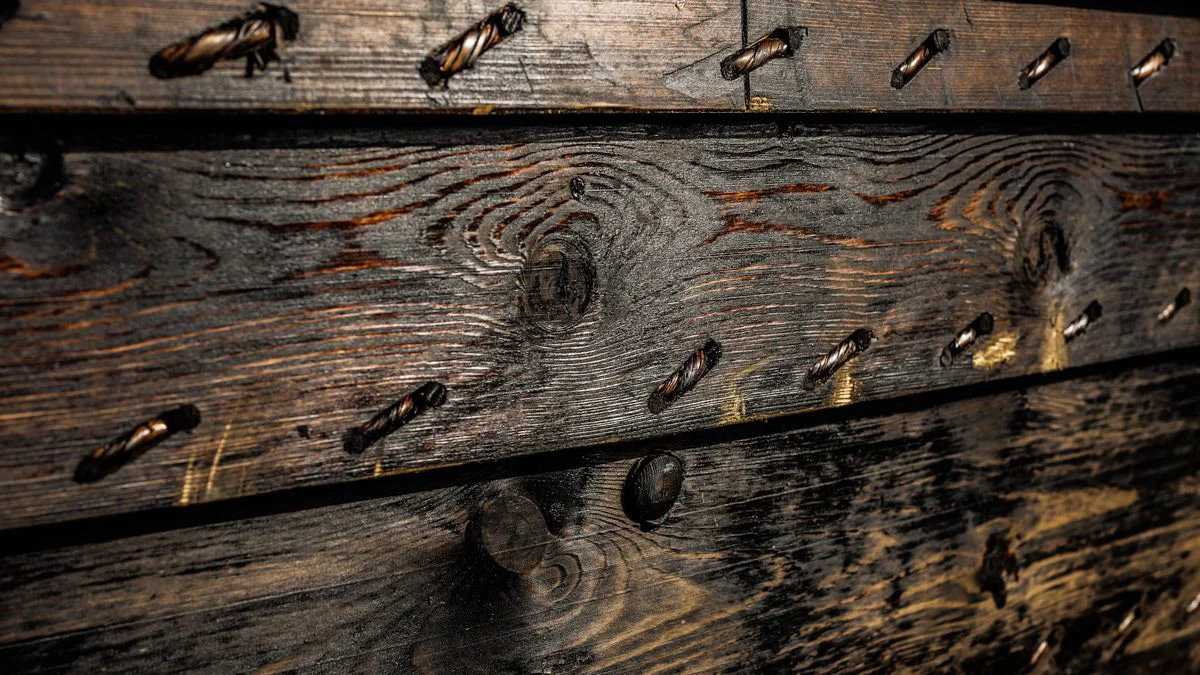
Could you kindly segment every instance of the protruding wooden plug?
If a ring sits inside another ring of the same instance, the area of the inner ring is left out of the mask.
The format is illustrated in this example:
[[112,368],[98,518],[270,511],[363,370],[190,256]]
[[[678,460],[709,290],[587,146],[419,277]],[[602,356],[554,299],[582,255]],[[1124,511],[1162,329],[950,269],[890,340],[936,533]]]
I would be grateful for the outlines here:
[[1191,294],[1189,288],[1185,287],[1179,291],[1175,297],[1157,316],[1158,322],[1163,323],[1170,321],[1179,311],[1191,303]]
[[988,335],[993,331],[994,319],[990,313],[985,312],[981,314],[965,328],[957,334],[953,340],[942,350],[939,361],[942,367],[948,367],[956,358],[973,344],[978,338]]
[[521,30],[526,19],[526,14],[512,3],[503,6],[452,40],[431,52],[424,60],[419,69],[420,74],[430,87],[445,88],[450,78],[461,71],[473,68],[482,55],[505,39]]
[[196,406],[188,404],[164,412],[140,425],[83,458],[74,472],[74,481],[81,483],[89,483],[97,481],[112,473],[178,432],[189,432],[198,426],[201,420],[200,412]]
[[418,415],[430,409],[440,406],[446,399],[446,388],[438,382],[427,382],[418,389],[406,395],[374,416],[363,425],[349,429],[343,438],[345,451],[352,454],[360,454],[370,446],[403,426]]
[[1018,82],[1020,89],[1025,90],[1029,89],[1041,79],[1054,67],[1071,54],[1071,44],[1068,38],[1060,37],[1036,59],[1026,66],[1019,75]]
[[1063,332],[1063,336],[1066,342],[1070,342],[1081,335],[1096,321],[1102,316],[1103,309],[1101,304],[1094,299],[1085,309],[1082,313],[1064,328]]
[[753,71],[770,61],[779,58],[789,58],[795,55],[801,44],[807,29],[799,26],[793,27],[789,26],[777,28],[724,59],[721,64],[721,76],[727,80],[734,80]]
[[950,33],[944,29],[936,29],[892,72],[891,83],[892,88],[901,89],[916,76],[934,56],[947,50],[950,43]]
[[1128,611],[1120,624],[1118,625],[1114,641],[1119,641],[1124,638],[1133,624],[1139,613],[1136,607]]
[[1039,661],[1046,652],[1049,647],[1049,639],[1043,639],[1038,644],[1031,656],[1029,664],[1031,668],[1036,666]]
[[627,516],[647,531],[660,526],[680,494],[684,476],[684,468],[682,462],[671,453],[657,453],[639,459],[631,468],[624,485],[622,496],[622,506]]
[[1161,42],[1145,57],[1131,69],[1131,75],[1134,85],[1138,87],[1166,67],[1176,51],[1176,44],[1174,40],[1168,37]]
[[874,339],[873,332],[868,329],[857,329],[836,347],[811,367],[807,374],[803,385],[805,389],[812,390],[825,381],[855,355],[868,349]]
[[655,414],[659,414],[680,397],[694,387],[719,361],[722,355],[721,345],[710,338],[702,347],[694,351],[683,364],[653,391],[648,400],[648,409]]
[[[256,69],[264,70],[271,61],[281,61],[278,51],[282,46],[282,42],[295,40],[299,32],[299,18],[296,13],[281,5],[262,3],[254,10],[166,47],[154,55],[149,62],[149,71],[155,78],[166,79],[203,74],[219,62],[228,59],[246,58],[245,77],[251,77]],[[290,76],[285,67],[284,79],[290,82]]]
[[526,574],[536,569],[542,562],[550,536],[545,518],[538,506],[523,496],[512,494],[504,494],[486,500],[479,506],[470,526],[471,537],[481,552],[503,569],[516,574]]

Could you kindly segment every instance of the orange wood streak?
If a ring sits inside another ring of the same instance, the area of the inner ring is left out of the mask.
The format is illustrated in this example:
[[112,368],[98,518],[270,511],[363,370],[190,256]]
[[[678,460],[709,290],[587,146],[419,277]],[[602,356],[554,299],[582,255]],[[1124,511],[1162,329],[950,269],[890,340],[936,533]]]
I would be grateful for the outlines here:
[[733,192],[704,192],[706,196],[718,198],[724,203],[729,204],[748,202],[752,202],[764,197],[783,194],[807,194],[827,192],[834,189],[834,186],[827,184],[796,183],[777,187]]
[[35,268],[22,261],[10,256],[0,256],[0,270],[25,279],[51,279],[67,277],[85,268],[86,264],[70,264],[40,268]]

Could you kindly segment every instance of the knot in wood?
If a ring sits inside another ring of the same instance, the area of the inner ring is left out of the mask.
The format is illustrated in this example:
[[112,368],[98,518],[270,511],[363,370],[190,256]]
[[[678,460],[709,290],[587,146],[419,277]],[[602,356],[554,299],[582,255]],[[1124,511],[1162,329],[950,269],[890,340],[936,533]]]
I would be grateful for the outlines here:
[[524,497],[513,494],[505,494],[487,500],[481,504],[475,517],[474,529],[477,545],[484,554],[503,569],[516,574],[526,574],[537,568],[543,560],[550,535],[544,516],[536,504]]
[[63,158],[61,150],[56,144],[50,141],[26,143],[10,140],[0,140],[0,213],[14,213],[40,201],[47,199],[55,194],[63,183]]
[[623,494],[623,508],[630,519],[642,525],[643,529],[651,529],[659,525],[676,501],[681,491],[684,474],[684,468],[681,461],[671,453],[659,453],[640,458],[632,467],[625,482]]
[[541,241],[534,246],[527,258],[520,279],[522,316],[535,327],[543,331],[554,333],[565,331],[576,325],[582,320],[592,303],[596,273],[592,256],[585,242],[577,236],[561,235]]
[[1022,269],[1025,282],[1032,286],[1039,286],[1047,281],[1050,270],[1056,268],[1063,276],[1070,271],[1070,252],[1067,238],[1062,228],[1056,224],[1048,224],[1041,229],[1026,245],[1022,261]]
[[996,608],[1002,608],[1006,605],[1007,596],[1006,577],[1011,576],[1014,581],[1018,581],[1018,560],[1015,554],[1011,551],[1008,537],[1003,533],[993,533],[988,538],[984,555],[979,569],[976,574],[977,581],[982,590],[991,593]]

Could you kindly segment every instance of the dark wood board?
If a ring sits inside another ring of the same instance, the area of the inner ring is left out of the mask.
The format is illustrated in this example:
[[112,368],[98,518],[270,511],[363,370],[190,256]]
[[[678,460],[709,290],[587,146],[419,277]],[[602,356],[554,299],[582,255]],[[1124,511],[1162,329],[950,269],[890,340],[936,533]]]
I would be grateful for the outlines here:
[[[1199,149],[1196,135],[820,135],[800,137],[299,150],[66,153],[64,187],[0,224],[0,528],[224,498],[691,431],[1196,345],[1198,314],[1191,305],[1165,325],[1154,318],[1181,287],[1200,288]],[[79,459],[159,412],[180,404],[198,405],[204,421],[96,484],[77,485],[71,477]],[[448,387],[449,400],[358,456],[343,451],[344,433],[431,379]],[[720,364],[665,412],[651,414],[647,396],[710,337],[724,347]],[[874,330],[875,344],[814,391],[803,386],[808,368],[859,327]],[[548,299],[521,290],[530,256],[553,242],[576,262],[542,285]],[[947,368],[938,364],[942,348],[984,311],[995,316],[996,330]],[[1096,299],[1104,315],[1086,334],[1066,345],[1062,329]]]
[[[0,31],[0,111],[90,111],[131,112],[249,110],[301,113],[431,111],[485,114],[508,111],[664,110],[943,111],[1075,111],[1198,110],[1200,69],[1191,66],[1192,45],[1200,42],[1200,20],[1192,16],[1131,12],[980,0],[950,3],[939,0],[856,0],[849,2],[747,0],[745,27],[741,3],[719,0],[589,2],[585,0],[533,0],[517,3],[530,18],[523,30],[483,55],[475,69],[453,76],[447,89],[431,88],[417,72],[425,56],[496,9],[503,3],[363,0],[298,0],[286,4],[300,16],[300,37],[283,49],[293,80],[285,83],[278,65],[248,80],[240,63],[228,62],[201,76],[163,81],[149,75],[148,61],[159,49],[243,13],[254,4],[237,0],[202,0],[183,5],[114,0],[26,0]],[[809,33],[796,58],[768,64],[745,79],[723,80],[719,62],[740,47],[744,31],[752,39],[781,25],[805,25]],[[901,92],[889,87],[890,72],[936,27],[952,31],[952,46]],[[1129,68],[1166,36],[1174,37],[1182,49],[1171,67],[1138,98],[1128,75]],[[1017,72],[1061,35],[1073,39],[1074,54],[1030,92],[1016,89]]]
[[[41,550],[37,541],[9,542],[0,564],[0,661],[15,672],[431,672],[435,673],[878,672],[1190,672],[1200,666],[1195,646],[1200,615],[1186,610],[1200,591],[1200,432],[1200,376],[1194,350],[1129,368],[1036,386],[996,387],[964,399],[676,449],[686,468],[682,494],[660,529],[643,532],[623,514],[620,491],[633,458],[590,454],[579,467],[481,482],[478,474],[463,468],[458,483],[425,491],[412,480],[402,495],[124,537],[119,520],[108,526],[117,539]],[[541,562],[524,575],[501,571],[471,545],[473,514],[485,498],[520,495],[536,503],[547,525],[514,534],[514,548],[546,547]]]
[[[858,0],[851,2],[748,0],[748,34],[750,41],[780,26],[806,26],[808,35],[794,58],[772,61],[749,75],[750,109],[789,111],[937,111],[960,110],[1058,111],[1195,111],[1200,100],[1199,74],[1190,45],[1200,42],[1200,18],[1086,8],[978,0],[947,2],[940,0]],[[891,72],[937,28],[950,31],[950,49],[934,58],[902,90],[891,87]],[[1129,71],[1165,37],[1175,37],[1181,50],[1162,73],[1135,90]],[[1028,90],[1018,88],[1018,73],[1061,36],[1071,41],[1071,54]]]
[[225,62],[204,75],[158,81],[149,73],[148,60],[160,49],[244,13],[255,5],[247,0],[200,0],[186,3],[125,0],[22,0],[20,12],[0,29],[0,110],[115,111],[142,112],[176,110],[254,110],[291,112],[423,110],[486,114],[493,111],[550,109],[743,110],[745,103],[744,84],[721,79],[718,61],[741,43],[742,7],[735,0],[683,0],[675,2],[560,0],[518,0],[528,19],[523,29],[482,56],[474,69],[454,76],[445,90],[430,87],[417,71],[425,56],[503,5],[504,1],[378,0],[294,0],[284,3],[300,17],[300,36],[282,49],[293,82],[284,82],[278,64],[248,80],[241,62]]

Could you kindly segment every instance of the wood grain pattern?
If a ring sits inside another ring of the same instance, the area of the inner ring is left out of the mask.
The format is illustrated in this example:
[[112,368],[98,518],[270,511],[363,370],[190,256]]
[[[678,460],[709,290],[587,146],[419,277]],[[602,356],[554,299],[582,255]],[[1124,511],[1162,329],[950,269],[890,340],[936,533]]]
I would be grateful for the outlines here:
[[690,0],[678,2],[531,0],[518,3],[529,18],[523,30],[483,56],[476,68],[455,76],[447,89],[430,88],[417,72],[426,55],[504,4],[498,1],[291,0],[285,4],[300,16],[300,36],[281,51],[293,81],[284,82],[279,65],[251,79],[244,78],[242,62],[229,62],[202,76],[161,81],[148,73],[149,58],[163,47],[246,12],[251,4],[244,0],[198,0],[186,3],[148,3],[131,0],[24,0],[20,11],[0,33],[0,110],[152,111],[175,110],[370,111],[409,110],[476,112],[528,109],[744,109],[744,83],[721,80],[718,65],[723,53],[738,46],[741,36],[741,7],[735,0]]
[[[992,393],[941,405],[675,449],[687,468],[681,496],[660,529],[644,533],[621,513],[621,485],[634,458],[595,454],[577,468],[481,483],[466,469],[460,485],[317,509],[0,557],[0,661],[18,672],[282,672],[553,673],[778,672],[1184,672],[1200,666],[1195,644],[1200,617],[1185,610],[1200,590],[1200,427],[1200,373],[1190,353],[1138,369]],[[468,532],[475,508],[496,494],[532,499],[546,516],[543,562],[525,574],[502,573],[472,549]]]
[[[804,25],[809,31],[795,58],[779,60],[749,74],[751,110],[810,111],[856,110],[869,111],[1018,110],[1027,111],[1195,111],[1200,100],[1199,71],[1185,54],[1139,91],[1134,87],[1128,70],[1165,37],[1171,36],[1184,43],[1200,45],[1200,18],[1134,13],[1082,7],[1061,7],[982,0],[947,2],[940,0],[858,0],[850,4],[815,1],[748,0],[748,34],[751,40],[782,25]],[[891,87],[890,74],[925,38],[938,28],[951,31],[950,49],[934,58],[907,86],[898,90]],[[1072,54],[1028,91],[1018,89],[1018,72],[1060,37],[1070,38]]]
[[[1165,325],[1154,318],[1183,285],[1198,288],[1200,147],[1194,135],[859,136],[831,134],[803,137],[307,150],[67,153],[67,184],[54,196],[0,222],[0,528],[203,501],[680,432],[1196,345],[1198,313],[1190,306]],[[180,404],[198,405],[204,420],[192,434],[180,434],[99,483],[81,487],[70,480],[78,459],[158,412]],[[444,384],[449,399],[358,457],[343,451],[342,435],[428,380]],[[650,414],[646,397],[709,337],[722,343],[721,363],[665,412]],[[812,392],[802,386],[809,367],[860,327],[873,330],[876,342]],[[937,365],[941,350],[963,327],[985,310],[995,316],[996,330],[948,368]],[[1103,302],[1103,318],[1067,347],[1060,331],[1094,299]],[[530,282],[555,250],[579,264],[550,266],[546,285]],[[585,183],[581,199],[570,194],[574,177]]]
[[[751,40],[780,26],[803,25],[809,32],[795,58],[770,63],[744,80],[727,81],[720,76],[720,61],[743,44],[742,5],[731,0],[681,0],[674,2],[535,0],[519,3],[530,19],[523,30],[484,56],[478,67],[455,77],[448,89],[430,88],[417,72],[425,55],[498,8],[503,3],[426,1],[397,3],[380,0],[296,0],[287,5],[301,16],[300,38],[283,49],[294,81],[284,82],[279,66],[253,79],[243,78],[241,63],[226,63],[206,75],[162,82],[149,75],[148,58],[165,46],[244,12],[249,6],[241,0],[200,0],[180,6],[121,0],[26,0],[0,34],[0,111],[72,111],[261,110],[299,112],[409,111],[634,110],[976,111],[981,110],[1072,111],[1198,110],[1200,70],[1191,64],[1192,45],[1200,45],[1200,17],[977,0],[950,3],[939,0],[857,0],[850,2],[747,0],[746,32]],[[900,92],[889,86],[890,71],[937,27],[952,31],[952,46]],[[1060,35],[1071,37],[1074,53],[1054,74],[1028,92],[1016,89],[1017,72]],[[1171,69],[1139,93],[1131,84],[1128,69],[1168,34],[1180,42],[1181,54]]]

